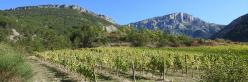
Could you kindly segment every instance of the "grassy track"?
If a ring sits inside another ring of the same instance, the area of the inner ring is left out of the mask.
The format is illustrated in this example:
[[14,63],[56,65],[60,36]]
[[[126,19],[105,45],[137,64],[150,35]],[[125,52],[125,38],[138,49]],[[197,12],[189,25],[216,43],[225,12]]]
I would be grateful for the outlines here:
[[29,63],[28,65],[24,58],[22,53],[21,53],[17,51],[13,48],[5,44],[1,43],[0,44],[0,82],[17,82],[24,81],[28,78],[31,77],[31,69]]

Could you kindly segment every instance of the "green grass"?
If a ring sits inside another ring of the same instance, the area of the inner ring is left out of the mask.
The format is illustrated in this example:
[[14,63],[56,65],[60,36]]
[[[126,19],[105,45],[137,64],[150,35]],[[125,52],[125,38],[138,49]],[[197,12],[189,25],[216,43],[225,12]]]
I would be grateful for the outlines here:
[[28,78],[31,74],[31,70],[30,66],[26,63],[24,58],[22,54],[14,49],[14,48],[8,46],[8,45],[1,43],[0,44],[0,80],[1,82],[12,81],[23,81]]

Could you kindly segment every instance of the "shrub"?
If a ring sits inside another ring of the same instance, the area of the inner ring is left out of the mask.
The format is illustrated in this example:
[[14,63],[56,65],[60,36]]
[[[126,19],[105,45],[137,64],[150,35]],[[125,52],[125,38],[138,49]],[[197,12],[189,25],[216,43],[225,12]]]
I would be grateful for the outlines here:
[[16,51],[12,48],[4,44],[0,43],[0,81],[3,82],[9,81],[13,81],[14,78],[14,82],[15,81],[19,80],[18,81],[22,80],[20,81],[27,79],[31,73],[31,69],[30,67],[25,61],[22,54],[21,53]]

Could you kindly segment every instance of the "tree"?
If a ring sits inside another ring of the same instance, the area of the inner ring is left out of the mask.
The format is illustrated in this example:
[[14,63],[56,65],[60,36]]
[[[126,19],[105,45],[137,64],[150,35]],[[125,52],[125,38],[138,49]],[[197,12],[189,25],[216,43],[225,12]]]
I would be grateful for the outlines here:
[[133,29],[128,35],[129,41],[132,42],[133,45],[136,46],[146,46],[151,40],[151,38],[149,34],[148,33],[149,30],[148,29],[144,29],[136,30],[138,29]]
[[89,26],[83,26],[79,27],[81,26],[77,27],[78,26],[74,27],[72,28],[74,28],[72,33],[70,37],[71,42],[73,43],[76,48],[80,48],[93,47],[101,45],[99,44],[103,44],[107,43],[108,39],[107,41],[107,35],[105,31],[103,29],[95,27]]

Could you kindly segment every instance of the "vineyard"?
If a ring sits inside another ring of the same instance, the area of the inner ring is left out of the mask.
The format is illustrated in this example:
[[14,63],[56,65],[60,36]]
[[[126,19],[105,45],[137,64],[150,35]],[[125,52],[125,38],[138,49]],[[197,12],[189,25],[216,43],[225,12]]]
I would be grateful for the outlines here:
[[118,81],[123,82],[123,81],[142,82],[167,82],[171,81],[176,82],[232,82],[248,82],[248,46],[244,45],[226,45],[224,46],[211,46],[213,47],[205,46],[201,47],[179,48],[142,48],[120,47],[106,47],[92,48],[88,48],[73,50],[68,50],[70,49],[52,51],[38,52],[37,51],[36,56],[46,61],[51,61],[49,62],[60,64],[66,67],[72,71],[78,72],[84,76],[85,81],[102,82],[114,82]]

